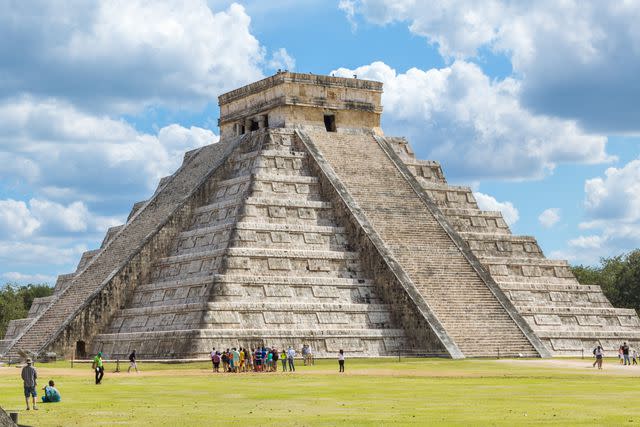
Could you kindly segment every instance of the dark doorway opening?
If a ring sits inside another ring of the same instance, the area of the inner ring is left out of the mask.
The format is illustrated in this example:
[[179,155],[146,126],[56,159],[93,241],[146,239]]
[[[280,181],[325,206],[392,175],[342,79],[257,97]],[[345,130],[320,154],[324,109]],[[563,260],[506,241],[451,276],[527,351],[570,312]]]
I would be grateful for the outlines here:
[[336,132],[336,130],[335,115],[324,115],[324,120],[326,131],[331,132]]
[[250,129],[250,131],[255,131],[259,129],[259,125],[258,121],[254,120],[251,120]]
[[76,359],[86,359],[87,356],[86,351],[85,342],[83,341],[78,341],[76,344],[76,349],[75,353]]

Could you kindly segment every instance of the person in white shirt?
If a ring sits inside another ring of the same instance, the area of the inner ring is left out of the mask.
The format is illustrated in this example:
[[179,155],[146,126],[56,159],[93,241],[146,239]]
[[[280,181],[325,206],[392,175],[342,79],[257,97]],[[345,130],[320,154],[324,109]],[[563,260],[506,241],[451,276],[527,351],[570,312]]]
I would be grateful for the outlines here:
[[344,368],[345,358],[344,352],[341,348],[339,351],[338,357],[339,367],[339,372],[344,372]]
[[287,359],[289,367],[289,371],[291,372],[295,372],[294,360],[296,353],[296,352],[290,345],[287,351]]

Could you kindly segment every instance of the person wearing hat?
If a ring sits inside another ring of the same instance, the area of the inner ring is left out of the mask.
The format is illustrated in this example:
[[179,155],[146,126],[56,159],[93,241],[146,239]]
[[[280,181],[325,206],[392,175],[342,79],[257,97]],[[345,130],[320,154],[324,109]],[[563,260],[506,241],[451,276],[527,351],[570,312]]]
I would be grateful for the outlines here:
[[92,368],[94,369],[95,373],[95,385],[100,384],[102,379],[104,375],[104,370],[102,354],[101,352],[98,352],[96,356],[94,358]]
[[32,359],[28,358],[26,361],[26,366],[24,366],[21,372],[21,376],[23,380],[24,389],[24,393],[26,402],[27,410],[30,410],[29,403],[29,397],[32,396],[32,406],[34,410],[37,410],[36,401],[37,393],[36,389],[37,377],[37,373],[36,369],[32,365]]

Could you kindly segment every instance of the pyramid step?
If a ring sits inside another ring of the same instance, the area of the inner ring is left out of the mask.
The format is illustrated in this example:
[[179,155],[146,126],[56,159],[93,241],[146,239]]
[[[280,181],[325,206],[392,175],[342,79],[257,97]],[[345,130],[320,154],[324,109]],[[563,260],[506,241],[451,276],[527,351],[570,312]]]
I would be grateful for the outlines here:
[[632,309],[609,307],[578,307],[574,306],[558,307],[531,305],[517,305],[518,310],[523,314],[571,315],[592,316],[636,316],[636,311]]
[[422,160],[414,158],[403,158],[403,161],[409,168],[414,175],[419,179],[421,183],[425,182],[446,184],[446,180],[439,162],[428,160]]
[[582,285],[573,279],[572,283],[568,281],[565,283],[534,283],[530,281],[524,282],[501,282],[500,286],[503,290],[524,291],[558,292],[585,293],[598,293],[602,292],[601,287],[596,285]]
[[346,236],[344,227],[312,225],[308,224],[290,224],[255,222],[243,222],[237,223],[233,245],[240,247],[253,247],[258,246],[274,248],[280,248],[326,250],[344,250],[346,246]]
[[303,159],[306,158],[306,153],[299,151],[292,151],[289,149],[284,150],[282,149],[278,150],[274,149],[263,149],[261,150],[256,150],[238,155],[235,157],[235,161],[243,161],[260,157],[271,158],[299,159]]
[[511,257],[520,258],[524,257],[535,258],[543,258],[544,256],[535,239],[529,236],[516,236],[507,234],[468,232],[460,232],[460,235],[467,243],[476,256],[480,258],[485,256],[490,257]]
[[453,227],[460,232],[481,232],[507,234],[511,233],[508,226],[504,220],[501,213],[496,211],[483,211],[478,209],[458,208],[447,208],[441,207],[440,210],[446,216]]
[[530,277],[543,277],[574,278],[573,274],[569,265],[565,260],[551,260],[543,258],[519,258],[513,257],[509,258],[501,257],[492,257],[484,256],[479,258],[480,262],[487,267],[492,276],[497,280],[501,276],[510,278],[515,276]]

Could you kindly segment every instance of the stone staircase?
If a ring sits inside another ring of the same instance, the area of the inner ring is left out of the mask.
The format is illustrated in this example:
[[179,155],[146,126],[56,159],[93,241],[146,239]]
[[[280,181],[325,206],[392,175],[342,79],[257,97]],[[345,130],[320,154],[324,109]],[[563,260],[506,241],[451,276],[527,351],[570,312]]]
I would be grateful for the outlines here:
[[440,210],[491,275],[522,316],[554,355],[575,356],[590,352],[596,345],[601,345],[610,352],[615,352],[624,340],[636,346],[640,345],[640,321],[634,310],[614,308],[598,286],[579,285],[566,261],[547,260],[534,237],[512,235],[500,212],[486,212],[478,208],[470,188],[448,185],[438,162],[417,160],[406,141],[399,138],[391,138],[390,142],[394,150],[407,166],[424,189],[437,203]]
[[112,357],[123,357],[134,348],[145,357],[182,357],[205,354],[213,348],[265,345],[277,347],[311,345],[318,356],[333,355],[340,347],[354,355],[373,356],[396,354],[397,349],[406,347],[405,333],[394,324],[390,307],[379,298],[374,285],[360,264],[360,254],[350,248],[344,228],[339,225],[332,204],[322,200],[317,177],[311,176],[306,154],[293,147],[293,130],[272,130],[254,133],[263,135],[263,141],[233,154],[228,161],[227,174],[213,184],[204,204],[195,208],[192,222],[176,235],[170,254],[155,261],[148,282],[137,286],[125,308],[117,312],[108,327],[95,338],[93,350],[104,352]]
[[[519,355],[538,356],[537,351],[494,294],[482,280],[438,221],[404,178],[373,136],[361,134],[342,134],[308,131],[306,135],[320,152],[390,250],[394,257],[411,279],[446,330],[449,335],[465,356]],[[476,207],[474,200],[457,188],[448,193],[438,174],[431,174],[436,181],[431,181],[429,187],[437,204],[458,203],[461,209]]]

